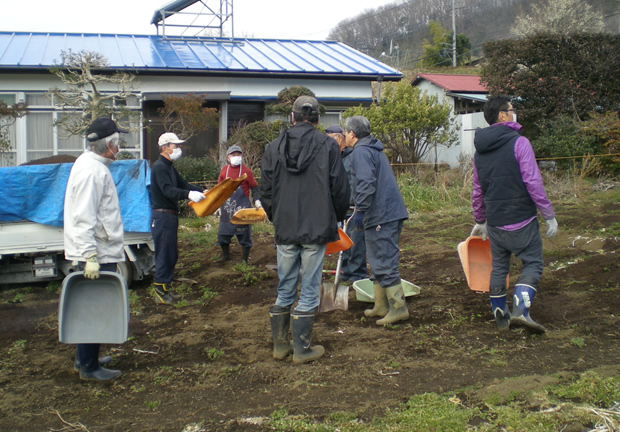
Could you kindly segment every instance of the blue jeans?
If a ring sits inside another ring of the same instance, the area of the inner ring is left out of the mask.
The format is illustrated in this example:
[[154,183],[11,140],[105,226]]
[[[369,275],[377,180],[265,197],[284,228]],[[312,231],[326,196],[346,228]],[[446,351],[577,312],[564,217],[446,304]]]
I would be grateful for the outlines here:
[[319,306],[320,288],[322,277],[322,273],[326,244],[297,244],[295,245],[277,245],[277,255],[279,283],[277,293],[276,306],[291,307],[297,299],[297,287],[299,279],[301,279],[301,286],[299,300],[295,310],[301,312],[310,312]]

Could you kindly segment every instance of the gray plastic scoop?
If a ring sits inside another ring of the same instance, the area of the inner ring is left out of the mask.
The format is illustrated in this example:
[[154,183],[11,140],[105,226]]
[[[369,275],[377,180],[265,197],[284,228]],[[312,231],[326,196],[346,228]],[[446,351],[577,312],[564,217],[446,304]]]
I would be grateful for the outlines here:
[[128,289],[124,278],[118,273],[106,271],[102,271],[99,278],[93,280],[85,278],[82,271],[69,274],[63,281],[60,298],[58,318],[59,322],[59,339],[61,343],[74,344],[100,343],[115,344],[124,343],[128,337],[129,311]]

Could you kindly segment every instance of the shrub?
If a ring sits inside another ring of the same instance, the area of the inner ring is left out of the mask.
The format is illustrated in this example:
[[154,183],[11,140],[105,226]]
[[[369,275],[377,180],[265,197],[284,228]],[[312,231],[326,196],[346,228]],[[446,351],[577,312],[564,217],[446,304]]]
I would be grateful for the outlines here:
[[[538,158],[557,158],[557,166],[563,169],[569,169],[575,165],[575,157],[591,155],[617,154],[620,150],[620,122],[617,113],[613,112],[602,115],[593,113],[587,121],[580,121],[566,115],[556,117],[552,119],[539,121],[537,125],[542,132],[536,139],[532,140],[532,145]],[[595,174],[616,174],[620,172],[620,157],[609,156],[598,159],[601,169]],[[563,160],[558,158],[567,158]]]
[[219,174],[219,170],[217,165],[211,158],[207,157],[198,158],[190,156],[186,156],[175,161],[175,167],[184,179],[191,183],[197,183],[216,180]]

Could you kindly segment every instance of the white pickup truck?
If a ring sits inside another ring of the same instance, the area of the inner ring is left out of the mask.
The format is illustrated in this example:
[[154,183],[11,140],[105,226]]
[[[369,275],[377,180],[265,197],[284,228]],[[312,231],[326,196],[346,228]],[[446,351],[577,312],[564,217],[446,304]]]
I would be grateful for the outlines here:
[[[73,264],[64,258],[64,246],[62,216],[66,184],[72,164],[50,164],[0,168],[0,284],[25,283],[62,279],[74,269]],[[119,271],[128,283],[142,279],[154,270],[154,246],[150,230],[150,198],[148,190],[150,171],[147,160],[128,160],[114,162],[110,166],[117,188],[125,232],[124,238],[126,261],[119,264]]]

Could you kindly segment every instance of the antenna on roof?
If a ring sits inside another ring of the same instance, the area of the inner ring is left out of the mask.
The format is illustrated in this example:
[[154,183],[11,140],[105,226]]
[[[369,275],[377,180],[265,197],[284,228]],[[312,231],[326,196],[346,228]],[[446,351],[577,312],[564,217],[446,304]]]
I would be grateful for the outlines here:
[[[209,36],[226,37],[224,29],[226,23],[230,23],[230,38],[234,40],[233,0],[175,0],[156,10],[150,23],[156,26],[158,36],[160,25],[162,30],[162,36]],[[171,35],[166,33],[174,31],[172,29],[184,29],[179,34]],[[189,31],[196,32],[193,34],[185,34]],[[209,4],[219,4],[219,6],[212,6]]]

